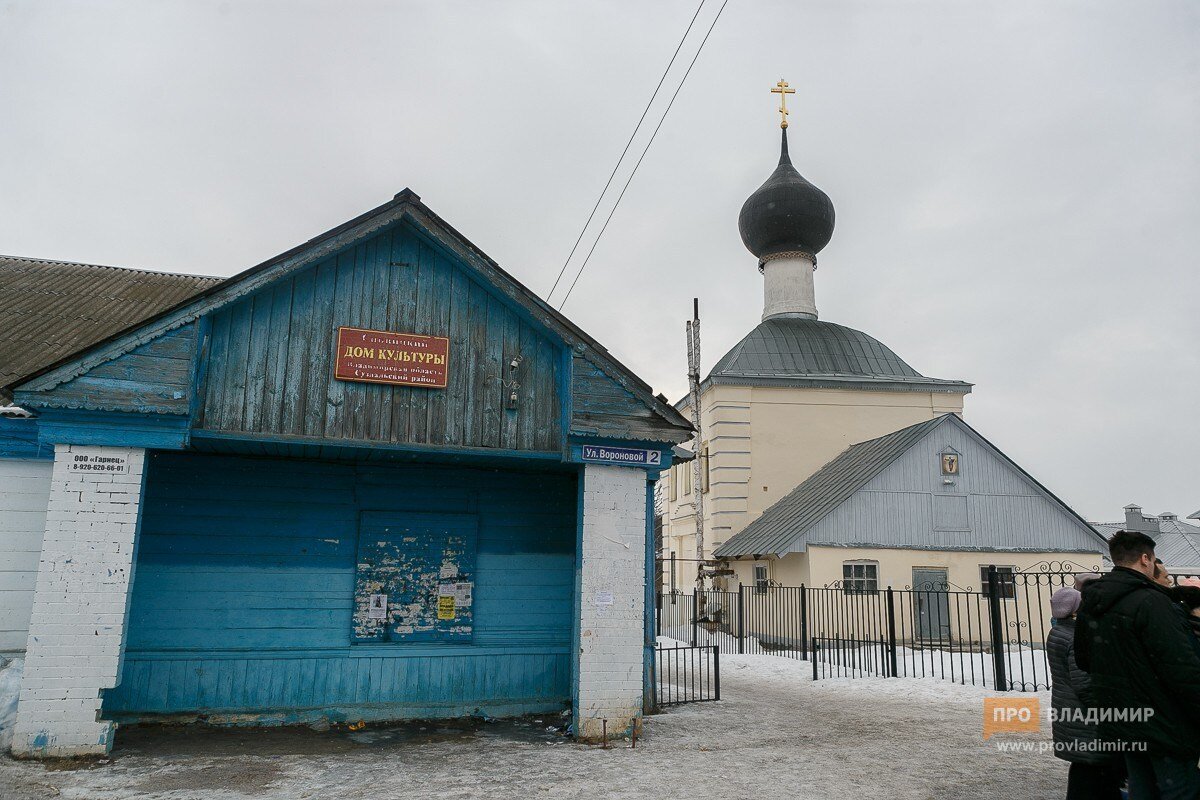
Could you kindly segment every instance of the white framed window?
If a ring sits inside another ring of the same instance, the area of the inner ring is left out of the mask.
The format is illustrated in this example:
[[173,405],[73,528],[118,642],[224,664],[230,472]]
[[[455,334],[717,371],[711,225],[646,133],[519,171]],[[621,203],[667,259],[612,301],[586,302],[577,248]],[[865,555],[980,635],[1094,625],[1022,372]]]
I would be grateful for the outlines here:
[[709,445],[706,441],[701,450],[701,489],[703,493],[708,493],[710,488],[710,456]]
[[843,562],[843,590],[845,594],[878,594],[878,561],[855,560]]
[[[1002,599],[1012,599],[1016,597],[1015,584],[1015,566],[996,566],[999,589],[998,596]],[[981,591],[985,597],[990,595],[991,587],[988,579],[989,575],[989,565],[980,565],[980,577]]]
[[766,565],[754,565],[754,590],[756,594],[766,594],[769,585],[768,568]]

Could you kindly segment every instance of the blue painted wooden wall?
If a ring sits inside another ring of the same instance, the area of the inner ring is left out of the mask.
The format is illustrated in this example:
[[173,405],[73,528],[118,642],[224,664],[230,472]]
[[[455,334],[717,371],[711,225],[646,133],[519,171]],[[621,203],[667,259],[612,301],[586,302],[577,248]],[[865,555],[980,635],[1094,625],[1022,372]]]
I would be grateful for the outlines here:
[[196,328],[193,322],[165,333],[58,386],[35,392],[22,392],[19,401],[34,407],[95,410],[115,410],[154,414],[186,414],[189,410]]
[[[322,716],[338,719],[379,719],[470,714],[479,708],[491,714],[554,710],[569,700],[576,497],[574,475],[425,466],[372,465],[160,452],[150,458],[122,682],[105,696],[104,715],[124,721],[160,715],[206,716],[230,722],[297,721]],[[358,512],[384,509],[477,514],[479,524],[472,644],[350,644]]]
[[[406,224],[398,223],[351,248],[212,313],[203,401],[197,427],[219,431],[350,440],[551,451],[560,449],[562,411],[559,387],[562,348],[503,299]],[[449,385],[444,389],[414,388],[333,380],[335,331],[340,326],[449,337]],[[514,388],[518,395],[517,408],[508,408],[507,398]],[[516,371],[509,370],[511,360],[522,359]]]

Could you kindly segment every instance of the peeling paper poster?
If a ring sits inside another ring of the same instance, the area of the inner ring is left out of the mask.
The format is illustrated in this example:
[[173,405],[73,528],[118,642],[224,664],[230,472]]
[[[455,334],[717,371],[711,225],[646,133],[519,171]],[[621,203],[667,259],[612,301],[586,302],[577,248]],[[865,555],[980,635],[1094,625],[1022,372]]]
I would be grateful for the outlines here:
[[439,595],[438,599],[437,616],[438,620],[454,620],[456,611],[455,604],[455,599],[453,595]]
[[381,620],[386,619],[387,609],[387,594],[372,594],[370,597],[370,602],[368,610],[368,619],[375,620]]

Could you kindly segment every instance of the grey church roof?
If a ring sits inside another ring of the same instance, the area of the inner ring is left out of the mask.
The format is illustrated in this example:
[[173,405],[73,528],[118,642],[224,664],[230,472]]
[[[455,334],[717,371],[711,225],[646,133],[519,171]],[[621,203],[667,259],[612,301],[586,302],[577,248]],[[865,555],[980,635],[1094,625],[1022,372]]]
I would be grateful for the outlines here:
[[910,366],[888,347],[865,333],[842,325],[813,319],[784,317],[763,321],[718,361],[708,377],[708,382],[744,385],[826,386],[835,388],[856,387],[919,391],[970,392],[971,384],[961,381],[925,377]]
[[1097,546],[1101,545],[1096,529],[955,414],[944,414],[883,436],[850,446],[766,510],[762,515],[714,551],[714,556],[720,558],[785,554],[793,551],[801,536],[858,492],[864,486],[942,424],[958,426],[1008,464],[1075,520],[1080,528],[1087,531],[1089,537],[1097,537]]
[[10,400],[4,386],[177,304],[220,282],[222,278],[168,273],[31,258],[0,256],[0,306],[4,311],[4,323],[0,328],[0,403]]

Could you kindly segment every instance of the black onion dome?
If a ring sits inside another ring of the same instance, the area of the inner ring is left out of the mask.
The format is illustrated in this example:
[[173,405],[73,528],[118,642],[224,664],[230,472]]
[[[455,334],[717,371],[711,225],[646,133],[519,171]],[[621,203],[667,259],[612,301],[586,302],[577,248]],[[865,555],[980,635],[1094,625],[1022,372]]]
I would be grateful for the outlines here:
[[761,260],[784,252],[800,251],[815,255],[828,244],[832,235],[835,217],[833,204],[828,196],[798,173],[790,161],[785,128],[782,138],[781,156],[778,166],[765,183],[746,200],[739,215],[739,228],[742,240],[749,251]]

